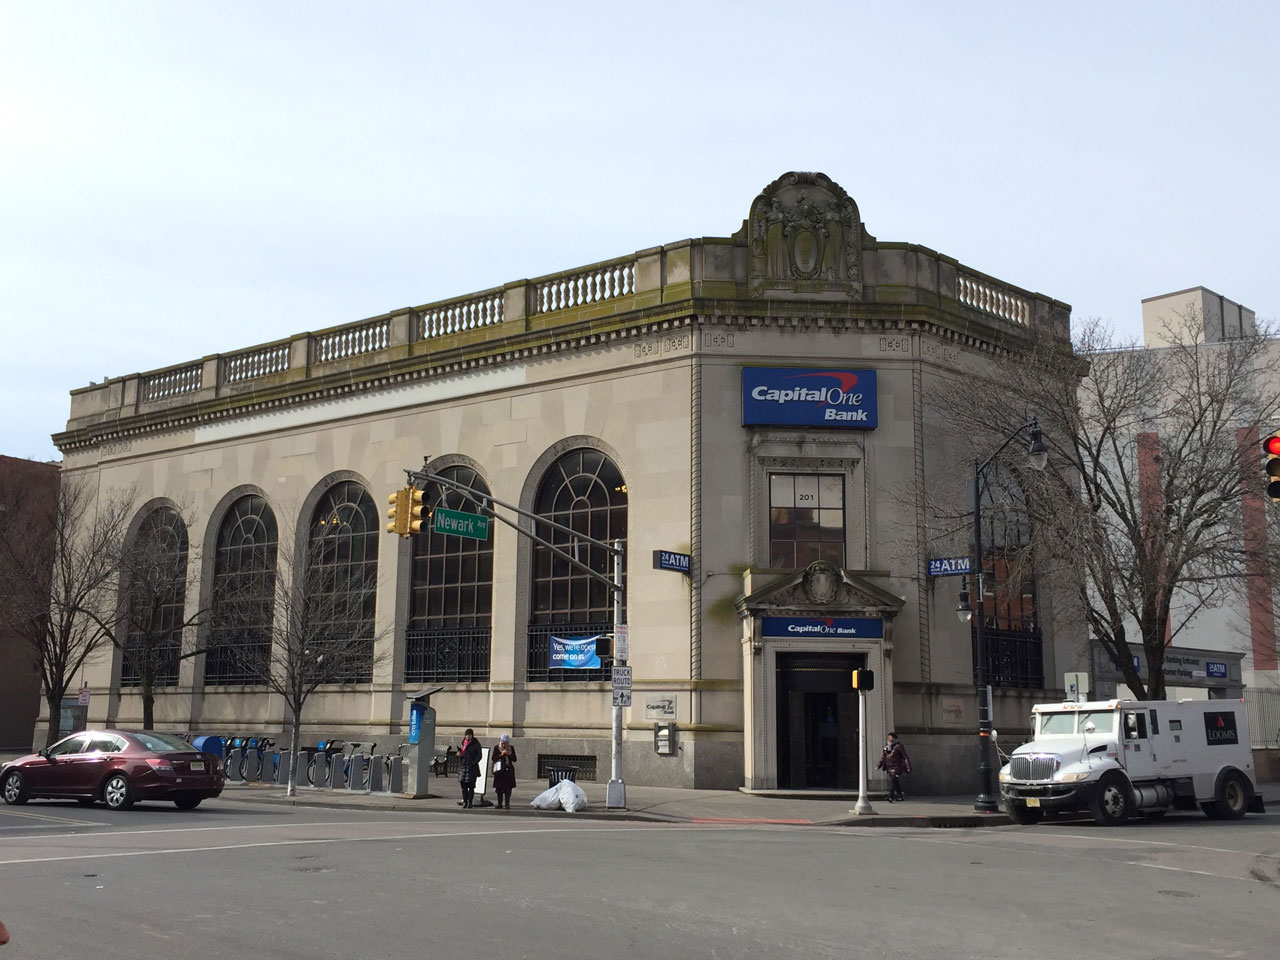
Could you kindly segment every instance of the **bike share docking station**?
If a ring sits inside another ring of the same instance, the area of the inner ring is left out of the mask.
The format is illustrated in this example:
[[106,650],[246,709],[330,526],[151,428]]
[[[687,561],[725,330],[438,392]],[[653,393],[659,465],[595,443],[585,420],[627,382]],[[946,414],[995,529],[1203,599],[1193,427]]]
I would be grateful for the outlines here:
[[404,773],[403,794],[414,799],[428,797],[432,761],[434,753],[436,721],[436,710],[429,705],[430,697],[444,689],[444,685],[435,685],[406,696],[409,703],[409,730],[408,745],[405,750],[405,763],[407,767]]

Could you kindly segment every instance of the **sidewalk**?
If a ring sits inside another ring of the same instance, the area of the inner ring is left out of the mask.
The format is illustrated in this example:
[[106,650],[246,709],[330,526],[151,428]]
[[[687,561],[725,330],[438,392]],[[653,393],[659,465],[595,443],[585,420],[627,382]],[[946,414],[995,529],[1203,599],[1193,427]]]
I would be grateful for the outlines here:
[[511,811],[482,806],[464,812],[459,806],[456,780],[432,779],[433,795],[425,799],[409,799],[402,796],[299,787],[296,798],[289,798],[280,786],[228,783],[222,795],[223,800],[334,808],[466,815],[486,818],[519,816],[683,823],[739,823],[836,826],[929,827],[963,827],[1004,825],[1010,822],[1005,814],[980,814],[973,810],[973,797],[927,797],[890,804],[884,798],[872,798],[873,815],[855,816],[852,812],[857,797],[844,794],[772,795],[739,791],[692,789],[627,785],[626,810],[605,809],[605,783],[581,783],[590,805],[581,813],[536,810],[529,803],[546,787],[545,781],[521,782],[513,793]]

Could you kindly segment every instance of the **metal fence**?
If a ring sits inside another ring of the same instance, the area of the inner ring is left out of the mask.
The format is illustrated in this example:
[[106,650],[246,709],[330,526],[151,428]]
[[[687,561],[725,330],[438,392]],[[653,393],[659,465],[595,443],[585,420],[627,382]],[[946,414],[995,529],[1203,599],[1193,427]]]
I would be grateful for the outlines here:
[[406,630],[405,682],[410,683],[439,682],[487,682],[490,678],[491,629],[485,628]]
[[[988,626],[984,631],[987,649],[987,679],[991,686],[997,688],[1022,688],[1039,689],[1044,687],[1043,650],[1041,635],[1037,632],[994,629]],[[974,670],[976,675],[977,657],[975,642],[972,657]]]
[[[598,681],[611,679],[612,653],[612,622],[600,623],[546,624],[528,624],[527,681]],[[597,645],[597,653],[601,661],[601,667],[596,669],[553,669],[549,667],[550,639],[553,635],[560,638],[600,635]]]
[[1280,690],[1268,689],[1247,689],[1244,694],[1252,743],[1253,748],[1280,748]]

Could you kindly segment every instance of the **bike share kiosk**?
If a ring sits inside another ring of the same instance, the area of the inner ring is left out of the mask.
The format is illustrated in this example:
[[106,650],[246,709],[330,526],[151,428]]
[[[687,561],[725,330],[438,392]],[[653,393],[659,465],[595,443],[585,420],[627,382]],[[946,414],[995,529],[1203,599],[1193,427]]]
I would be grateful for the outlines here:
[[435,748],[436,710],[428,705],[430,697],[444,689],[442,685],[428,687],[406,697],[410,708],[408,746],[405,752],[405,762],[408,767],[405,771],[404,794],[412,798],[424,798],[429,796],[429,784],[432,760]]

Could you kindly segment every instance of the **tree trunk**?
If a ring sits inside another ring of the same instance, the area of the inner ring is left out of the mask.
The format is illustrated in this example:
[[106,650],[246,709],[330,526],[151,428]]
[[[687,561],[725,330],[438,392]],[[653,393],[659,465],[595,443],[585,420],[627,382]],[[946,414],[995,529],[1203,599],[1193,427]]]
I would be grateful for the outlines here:
[[300,711],[293,709],[290,727],[290,767],[287,786],[287,796],[292,797],[296,796],[297,790],[297,776],[300,741]]
[[144,682],[142,688],[142,699],[143,713],[142,726],[144,730],[152,730],[154,727],[154,709],[155,697],[153,689],[149,679],[144,677]]
[[53,745],[61,736],[60,722],[61,718],[61,697],[50,694],[45,697],[48,709],[48,725],[46,741],[46,748]]

